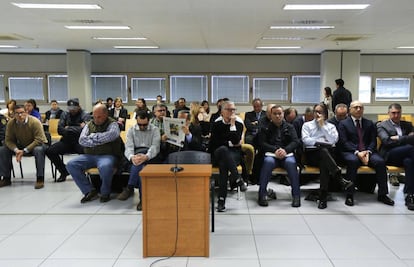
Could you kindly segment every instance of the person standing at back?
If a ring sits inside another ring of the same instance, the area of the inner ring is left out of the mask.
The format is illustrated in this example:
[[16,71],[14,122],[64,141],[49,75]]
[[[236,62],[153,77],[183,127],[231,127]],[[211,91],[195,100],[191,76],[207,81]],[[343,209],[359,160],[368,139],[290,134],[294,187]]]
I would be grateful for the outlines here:
[[337,104],[343,103],[347,105],[348,109],[350,106],[351,101],[352,103],[352,96],[351,92],[344,87],[344,81],[341,79],[336,79],[335,81],[337,89],[334,92],[332,98],[332,110],[334,110]]

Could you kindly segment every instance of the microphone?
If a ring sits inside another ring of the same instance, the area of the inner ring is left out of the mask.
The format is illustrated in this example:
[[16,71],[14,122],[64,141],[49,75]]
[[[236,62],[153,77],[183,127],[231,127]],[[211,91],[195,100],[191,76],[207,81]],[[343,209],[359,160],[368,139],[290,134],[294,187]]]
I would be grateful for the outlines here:
[[[170,168],[170,171],[176,173],[184,170],[184,168],[180,166],[178,166],[178,154],[175,158],[175,166]],[[182,147],[183,145],[184,147],[184,141],[182,141],[181,144],[182,145],[181,147],[180,145],[177,153],[181,152]]]

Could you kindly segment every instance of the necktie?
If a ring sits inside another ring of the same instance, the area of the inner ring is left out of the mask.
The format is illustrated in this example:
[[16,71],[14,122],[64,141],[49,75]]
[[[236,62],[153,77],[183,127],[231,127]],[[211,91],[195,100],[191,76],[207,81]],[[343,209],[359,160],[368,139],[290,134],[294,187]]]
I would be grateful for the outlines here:
[[362,129],[361,127],[360,120],[358,119],[354,120],[356,121],[356,125],[358,137],[358,150],[360,151],[364,151],[365,149],[363,141]]

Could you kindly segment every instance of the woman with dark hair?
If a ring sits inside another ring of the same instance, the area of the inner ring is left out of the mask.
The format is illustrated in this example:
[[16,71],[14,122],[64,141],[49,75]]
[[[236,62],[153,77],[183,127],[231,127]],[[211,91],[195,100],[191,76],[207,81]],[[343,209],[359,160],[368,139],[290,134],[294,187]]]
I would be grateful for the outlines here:
[[334,114],[332,110],[332,91],[330,87],[325,87],[324,90],[324,98],[322,103],[327,107],[328,111],[328,117],[326,118],[330,118],[333,117]]
[[153,113],[149,110],[146,104],[146,100],[143,98],[138,98],[135,103],[136,107],[135,112],[134,110],[133,117],[131,118],[135,119],[138,112],[139,111],[144,111],[148,114],[150,119],[153,117]]

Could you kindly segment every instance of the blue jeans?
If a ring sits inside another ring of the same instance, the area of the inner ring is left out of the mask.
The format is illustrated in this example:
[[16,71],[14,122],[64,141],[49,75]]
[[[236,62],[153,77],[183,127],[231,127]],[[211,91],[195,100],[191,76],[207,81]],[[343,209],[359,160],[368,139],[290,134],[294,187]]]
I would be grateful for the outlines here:
[[142,169],[146,166],[146,162],[145,164],[141,164],[137,166],[132,164],[130,170],[130,174],[128,182],[128,186],[135,187],[137,187],[139,191],[139,198],[142,199],[142,187],[141,178],[139,174]]
[[100,178],[102,182],[100,191],[102,195],[109,195],[111,192],[112,179],[116,165],[116,157],[112,155],[96,155],[84,154],[76,157],[68,162],[66,167],[68,171],[81,191],[84,195],[88,194],[93,188],[91,183],[85,173],[85,170],[97,167],[99,171]]
[[300,197],[300,189],[299,176],[296,162],[295,157],[291,156],[285,158],[281,160],[270,156],[265,156],[262,167],[260,175],[260,181],[259,196],[267,196],[267,186],[270,178],[272,174],[273,169],[280,166],[286,170],[291,183],[292,191],[292,197]]

